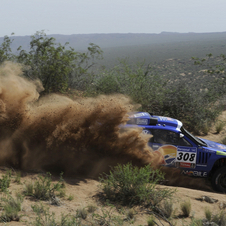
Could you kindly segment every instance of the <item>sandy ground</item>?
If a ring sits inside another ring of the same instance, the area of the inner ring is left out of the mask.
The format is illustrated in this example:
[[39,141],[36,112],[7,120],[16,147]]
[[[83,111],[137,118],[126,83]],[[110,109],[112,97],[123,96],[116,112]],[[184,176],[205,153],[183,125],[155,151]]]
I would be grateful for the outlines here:
[[[20,222],[14,221],[8,223],[8,225],[29,225],[29,223],[34,222],[36,217],[31,207],[33,205],[42,203],[42,205],[49,209],[50,213],[54,211],[56,219],[60,219],[62,213],[66,215],[67,214],[75,215],[77,210],[92,205],[97,207],[96,213],[102,215],[104,211],[108,211],[115,215],[119,215],[123,218],[126,218],[126,212],[129,210],[124,207],[123,214],[118,213],[115,208],[111,209],[110,207],[101,205],[101,203],[95,197],[100,190],[98,181],[90,179],[74,178],[65,178],[66,188],[66,195],[64,198],[60,198],[61,202],[60,206],[51,205],[48,201],[38,201],[29,197],[25,197],[22,205],[22,209],[19,214],[21,217]],[[191,217],[185,218],[181,217],[182,213],[180,207],[181,202],[189,200],[191,201],[191,216],[198,218],[205,218],[205,208],[208,208],[215,214],[220,212],[224,203],[226,203],[226,195],[213,192],[209,192],[179,187],[173,187],[167,186],[169,188],[176,190],[173,196],[173,202],[174,210],[173,217],[169,220],[177,225],[188,225],[191,220]],[[16,192],[22,193],[24,189],[25,184],[32,180],[34,181],[37,177],[37,174],[31,174],[23,172],[24,175],[21,179],[21,183],[19,184],[14,181],[15,174],[13,174],[9,190],[10,194],[14,196]],[[124,225],[147,225],[147,221],[150,216],[147,212],[137,207],[135,210],[135,220],[131,221],[125,221]],[[204,195],[217,200],[215,203],[209,203],[204,200],[200,200]],[[91,214],[89,214],[83,225],[90,225]],[[156,222],[160,225],[170,225],[162,220],[156,219]],[[68,196],[72,196],[75,198],[71,201],[68,201]],[[3,168],[1,171],[1,176],[6,173]],[[166,187],[159,184],[159,189]],[[1,225],[6,225],[2,223]]]

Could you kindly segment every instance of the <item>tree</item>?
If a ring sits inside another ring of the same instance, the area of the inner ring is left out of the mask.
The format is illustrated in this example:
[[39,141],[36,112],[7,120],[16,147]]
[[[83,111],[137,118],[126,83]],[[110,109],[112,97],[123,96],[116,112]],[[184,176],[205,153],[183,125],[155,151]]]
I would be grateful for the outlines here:
[[[4,38],[3,42],[0,47],[0,64],[7,60],[13,60],[15,56],[12,53],[10,46],[12,44],[13,40],[14,39],[10,39],[8,36],[4,36]],[[13,33],[12,34],[13,36]]]
[[56,44],[54,37],[48,37],[42,32],[38,32],[33,36],[31,36],[30,51],[26,52],[25,50],[21,50],[21,47],[18,48],[19,52],[18,58],[18,62],[24,64],[24,75],[32,79],[39,78],[42,82],[46,92],[62,92],[66,90],[68,86],[68,74],[73,70],[74,62],[76,54],[72,49],[66,50],[67,42],[64,46],[60,44]]
[[18,62],[24,64],[24,75],[32,79],[39,78],[42,82],[46,93],[55,92],[65,92],[69,86],[69,85],[73,85],[73,80],[76,76],[81,78],[83,74],[87,73],[88,69],[93,66],[94,63],[89,64],[88,60],[93,59],[97,56],[99,56],[102,52],[99,47],[93,44],[88,49],[88,53],[83,53],[77,52],[72,48],[68,46],[69,42],[62,45],[58,43],[55,43],[55,39],[52,37],[47,37],[44,32],[38,32],[33,36],[31,36],[30,51],[21,50],[21,47],[18,48],[19,53],[18,58]]

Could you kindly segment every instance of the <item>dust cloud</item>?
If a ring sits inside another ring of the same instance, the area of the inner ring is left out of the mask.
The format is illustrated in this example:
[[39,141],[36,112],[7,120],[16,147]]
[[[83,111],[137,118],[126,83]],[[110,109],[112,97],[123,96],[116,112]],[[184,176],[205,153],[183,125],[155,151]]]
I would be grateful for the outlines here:
[[73,100],[65,96],[57,95],[48,95],[40,98],[39,92],[44,90],[40,81],[30,81],[23,77],[20,65],[14,63],[6,62],[0,68],[0,165],[8,166],[24,170],[27,170],[59,172],[63,171],[68,175],[80,175],[92,177],[97,177],[100,173],[108,171],[109,167],[121,163],[131,162],[136,165],[141,166],[151,163],[156,165],[160,162],[159,155],[156,155],[147,145],[148,135],[141,134],[141,130],[137,128],[130,130],[121,129],[119,125],[125,124],[128,119],[127,112],[135,111],[137,106],[133,105],[128,97],[121,95],[101,96],[94,98],[80,98]]
[[[19,64],[7,62],[0,67],[0,166],[6,166],[24,170],[30,170],[38,172],[43,171],[48,171],[58,173],[62,171],[67,175],[75,175],[96,178],[103,172],[108,172],[112,166],[129,162],[140,167],[150,163],[153,167],[158,167],[162,162],[162,158],[159,152],[153,152],[147,144],[150,135],[141,134],[141,129],[137,128],[126,130],[119,126],[125,124],[128,119],[127,113],[136,110],[137,106],[132,104],[128,97],[121,95],[101,96],[94,98],[78,98],[74,100],[64,96],[54,94],[40,97],[39,93],[44,89],[40,81],[31,81],[24,78]],[[197,188],[207,190],[209,187],[202,184],[199,178],[194,179],[182,176],[178,169],[163,168],[169,185]]]

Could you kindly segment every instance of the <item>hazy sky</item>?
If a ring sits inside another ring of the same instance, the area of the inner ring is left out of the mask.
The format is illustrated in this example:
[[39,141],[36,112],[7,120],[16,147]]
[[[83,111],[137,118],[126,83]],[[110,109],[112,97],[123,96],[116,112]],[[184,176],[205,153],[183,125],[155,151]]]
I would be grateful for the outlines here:
[[217,32],[226,31],[226,0],[0,0],[0,36],[9,35],[14,32],[16,36],[25,35],[32,35],[37,31],[43,30],[48,34],[78,34],[101,33],[159,33],[163,31],[176,32]]

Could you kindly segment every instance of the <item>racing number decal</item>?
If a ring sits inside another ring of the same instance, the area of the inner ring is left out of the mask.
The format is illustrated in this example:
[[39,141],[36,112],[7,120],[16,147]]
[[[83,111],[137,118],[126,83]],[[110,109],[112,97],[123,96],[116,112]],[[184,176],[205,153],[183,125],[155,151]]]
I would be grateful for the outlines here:
[[180,151],[179,148],[178,148],[176,160],[178,162],[183,162],[192,163],[196,163],[196,152],[193,152],[193,149],[191,153],[188,149],[188,151]]
[[178,152],[177,155],[177,159],[178,161],[182,161],[187,162],[185,161],[192,162],[192,164],[195,158],[196,154],[192,153],[185,152],[187,153],[183,152]]

